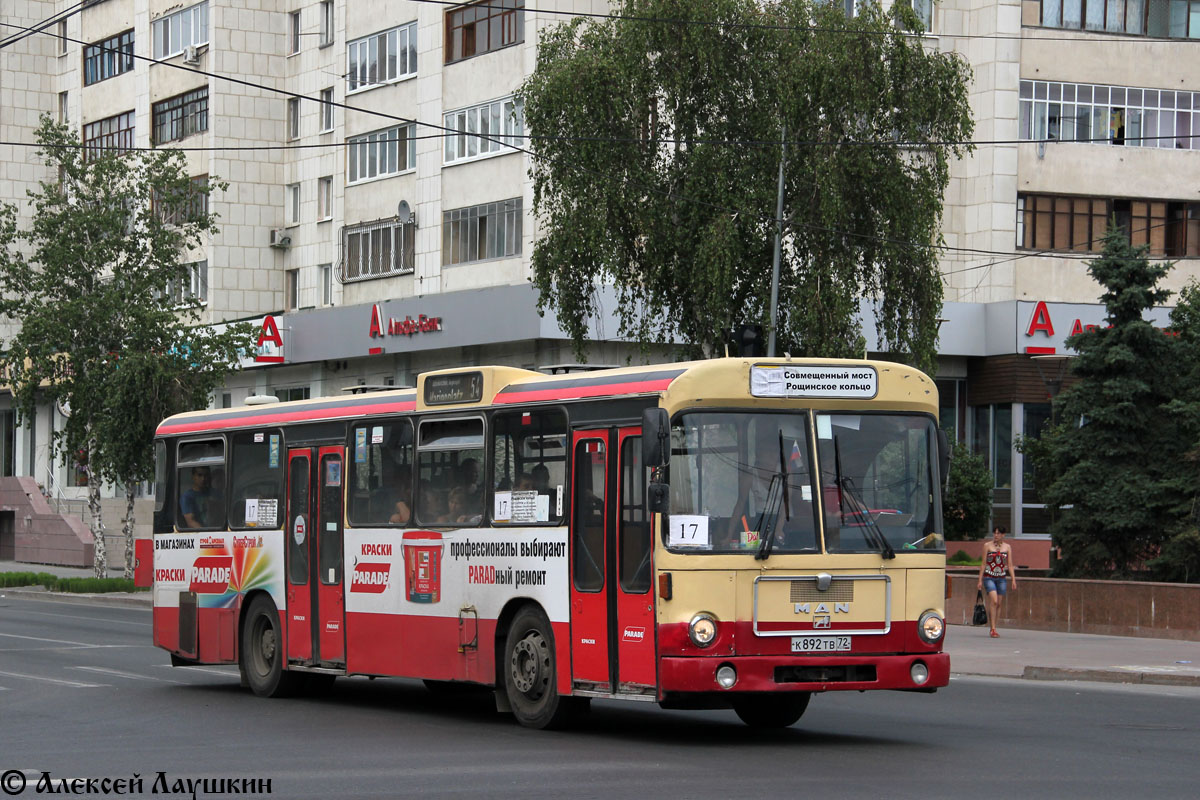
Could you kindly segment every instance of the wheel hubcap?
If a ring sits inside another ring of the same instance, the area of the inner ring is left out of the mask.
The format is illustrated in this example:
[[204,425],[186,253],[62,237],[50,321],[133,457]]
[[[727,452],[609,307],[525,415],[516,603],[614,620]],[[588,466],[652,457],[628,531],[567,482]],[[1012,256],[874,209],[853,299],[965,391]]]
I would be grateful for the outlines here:
[[268,620],[264,618],[259,620],[256,626],[258,647],[253,659],[255,670],[261,677],[269,674],[276,655],[277,643],[277,635],[275,630]]
[[549,656],[549,649],[544,638],[536,632],[532,632],[515,645],[511,658],[510,669],[514,685],[522,693],[534,699],[538,698],[544,693],[548,679],[550,663]]

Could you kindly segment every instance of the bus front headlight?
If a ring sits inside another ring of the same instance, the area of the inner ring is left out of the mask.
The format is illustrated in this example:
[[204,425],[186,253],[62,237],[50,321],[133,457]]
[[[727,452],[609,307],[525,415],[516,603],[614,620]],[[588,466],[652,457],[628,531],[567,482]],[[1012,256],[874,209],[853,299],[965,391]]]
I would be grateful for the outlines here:
[[706,612],[702,612],[695,615],[690,622],[688,631],[691,641],[698,647],[706,647],[714,641],[717,633],[716,620],[714,616]]
[[921,615],[918,624],[918,635],[924,642],[931,645],[937,643],[942,637],[944,633],[944,620],[936,611],[928,610]]

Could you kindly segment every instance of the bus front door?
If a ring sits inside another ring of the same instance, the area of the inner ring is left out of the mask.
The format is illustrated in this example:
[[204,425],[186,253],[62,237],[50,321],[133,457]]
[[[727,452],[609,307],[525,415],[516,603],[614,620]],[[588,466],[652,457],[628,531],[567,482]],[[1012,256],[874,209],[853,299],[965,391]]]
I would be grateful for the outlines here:
[[311,449],[303,448],[288,450],[288,481],[286,543],[287,603],[287,657],[290,662],[308,663],[313,659],[312,604],[310,581],[310,547],[312,520],[310,505],[311,483]]
[[342,449],[335,447],[289,449],[287,571],[287,656],[291,663],[337,666],[345,662],[342,532]]
[[644,497],[645,472],[640,463],[640,429],[634,428],[575,431],[572,441],[571,580],[571,633],[572,677],[577,689],[644,694],[655,685],[655,649],[653,602],[650,587],[652,570],[649,526]]

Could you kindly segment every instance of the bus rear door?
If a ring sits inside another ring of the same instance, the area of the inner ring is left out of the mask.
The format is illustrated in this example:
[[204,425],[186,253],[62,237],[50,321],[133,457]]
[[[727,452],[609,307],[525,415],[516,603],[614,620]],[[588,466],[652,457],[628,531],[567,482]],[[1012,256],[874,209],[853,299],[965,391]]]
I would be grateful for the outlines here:
[[655,659],[653,601],[649,589],[651,571],[649,527],[644,505],[645,475],[640,463],[640,428],[607,429],[575,431],[572,441],[571,584],[571,642],[573,682],[579,690],[643,693],[655,684]]
[[342,523],[343,454],[340,445],[319,448],[292,448],[289,452],[287,575],[288,658],[292,663],[342,665],[345,661]]

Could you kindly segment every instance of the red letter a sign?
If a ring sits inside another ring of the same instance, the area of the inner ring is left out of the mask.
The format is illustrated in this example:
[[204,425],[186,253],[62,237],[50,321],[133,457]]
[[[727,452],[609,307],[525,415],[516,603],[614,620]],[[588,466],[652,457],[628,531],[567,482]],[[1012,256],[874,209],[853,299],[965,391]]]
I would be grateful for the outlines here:
[[1026,333],[1027,336],[1032,336],[1037,332],[1042,332],[1051,337],[1055,335],[1049,312],[1045,301],[1039,301],[1036,306]]
[[254,361],[262,363],[283,363],[285,359],[282,352],[283,346],[282,339],[277,324],[272,315],[267,315],[264,319],[257,343],[257,352]]

